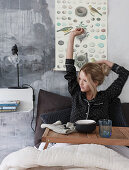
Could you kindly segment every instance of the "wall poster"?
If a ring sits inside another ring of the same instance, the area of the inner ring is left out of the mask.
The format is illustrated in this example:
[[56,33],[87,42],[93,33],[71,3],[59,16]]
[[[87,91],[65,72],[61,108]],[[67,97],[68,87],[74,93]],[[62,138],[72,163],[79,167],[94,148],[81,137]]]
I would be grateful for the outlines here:
[[69,33],[73,30],[78,27],[81,27],[85,30],[83,34],[76,37],[74,42],[73,57],[75,60],[75,65],[78,72],[82,66],[87,62],[93,62],[102,59],[107,59],[107,0],[55,0],[55,69],[53,70],[65,71],[65,66],[66,52],[69,35]]

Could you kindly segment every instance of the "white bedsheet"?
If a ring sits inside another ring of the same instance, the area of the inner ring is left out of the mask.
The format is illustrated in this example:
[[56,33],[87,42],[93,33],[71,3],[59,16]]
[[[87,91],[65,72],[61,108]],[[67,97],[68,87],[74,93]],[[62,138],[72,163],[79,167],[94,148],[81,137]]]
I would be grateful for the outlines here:
[[57,168],[61,168],[60,170],[64,169],[67,170],[96,170],[100,169],[115,170],[129,170],[129,160],[125,157],[114,151],[113,150],[101,145],[91,144],[85,144],[81,145],[71,145],[63,147],[52,147],[46,150],[42,151],[40,151],[35,148],[31,147],[27,147],[23,149],[16,152],[10,154],[5,158],[0,166],[0,170],[23,170],[31,168],[31,169],[36,170],[33,168],[40,166],[50,167]]
[[[105,145],[106,147],[111,149],[115,151],[121,155],[129,159],[129,148],[125,146],[111,145]],[[57,143],[55,144],[49,143],[48,148],[53,147],[63,147],[71,145],[72,144],[64,143]],[[45,144],[45,142],[42,142],[39,146],[38,150],[39,149],[41,152],[44,148]]]

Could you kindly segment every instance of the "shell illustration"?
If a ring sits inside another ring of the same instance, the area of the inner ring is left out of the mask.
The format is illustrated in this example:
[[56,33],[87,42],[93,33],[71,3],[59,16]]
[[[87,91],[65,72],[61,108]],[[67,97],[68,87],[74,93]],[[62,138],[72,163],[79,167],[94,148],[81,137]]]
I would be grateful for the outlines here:
[[66,20],[68,18],[66,16],[62,16],[62,20]]
[[100,18],[95,19],[98,21],[99,21],[102,19]]
[[87,48],[87,44],[84,44],[83,47],[86,48]]
[[96,62],[95,58],[91,58],[91,62]]
[[95,43],[93,42],[92,42],[88,45],[91,47],[95,47]]
[[75,10],[75,14],[80,17],[85,17],[87,14],[87,9],[84,7],[79,6],[79,8],[78,6]]
[[63,54],[59,54],[59,58],[63,58],[65,56]]
[[59,45],[63,45],[64,43],[65,42],[61,40],[59,41],[58,42]]
[[106,30],[105,29],[101,29],[101,32],[105,32]]
[[77,48],[81,46],[78,44],[75,45],[76,49]]
[[77,19],[75,19],[72,21],[76,23],[77,21]]
[[60,26],[62,24],[58,22],[57,25],[58,26]]
[[106,38],[106,36],[104,35],[100,35],[100,39],[103,40],[107,39]]
[[86,52],[85,54],[79,55],[76,54],[75,57],[75,65],[80,68],[85,64],[88,63],[88,54]]
[[94,53],[95,51],[95,49],[93,48],[89,48],[89,50],[87,50],[91,53]]
[[104,45],[103,43],[99,43],[98,45],[101,49],[102,47],[103,49]]
[[96,36],[93,37],[96,39],[100,38],[96,35]]
[[63,14],[66,14],[67,11],[62,11]]

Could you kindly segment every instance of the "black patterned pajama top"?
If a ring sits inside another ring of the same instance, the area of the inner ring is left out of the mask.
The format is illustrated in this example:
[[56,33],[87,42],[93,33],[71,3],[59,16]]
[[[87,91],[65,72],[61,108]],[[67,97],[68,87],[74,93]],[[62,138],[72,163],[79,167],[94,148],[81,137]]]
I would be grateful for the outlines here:
[[77,120],[86,119],[91,119],[96,121],[97,123],[99,119],[108,119],[109,117],[109,105],[113,100],[119,96],[126,81],[128,77],[129,73],[129,71],[127,70],[123,67],[116,64],[115,63],[111,69],[111,70],[118,74],[118,77],[106,90],[102,91],[98,91],[96,96],[95,98],[91,100],[87,100],[85,92],[81,92],[81,90],[77,80],[76,69],[74,65],[74,60],[72,59],[66,59],[66,75],[64,76],[67,81],[68,79],[68,90],[72,97],[72,109],[70,119],[71,122],[76,122]]

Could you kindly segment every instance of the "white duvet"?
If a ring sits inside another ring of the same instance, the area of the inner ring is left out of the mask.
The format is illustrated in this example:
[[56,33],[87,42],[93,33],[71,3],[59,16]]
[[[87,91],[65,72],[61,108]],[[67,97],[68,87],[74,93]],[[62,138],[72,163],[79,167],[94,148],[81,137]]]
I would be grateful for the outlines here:
[[40,151],[33,147],[27,147],[16,152],[14,152],[8,155],[3,161],[0,166],[0,170],[24,170],[28,169],[39,170],[98,170],[102,169],[111,170],[129,170],[129,159],[106,147],[101,145],[91,144],[85,144],[81,145],[73,145],[62,147],[54,147],[47,149],[43,151]]

